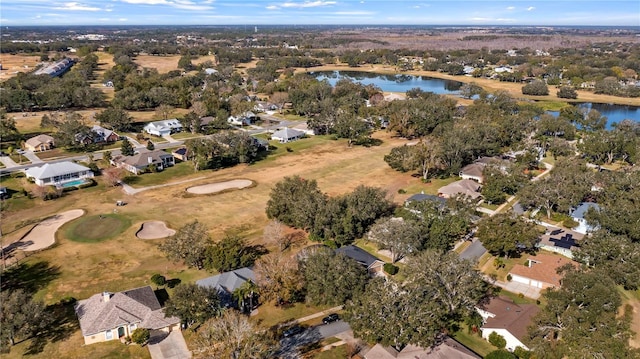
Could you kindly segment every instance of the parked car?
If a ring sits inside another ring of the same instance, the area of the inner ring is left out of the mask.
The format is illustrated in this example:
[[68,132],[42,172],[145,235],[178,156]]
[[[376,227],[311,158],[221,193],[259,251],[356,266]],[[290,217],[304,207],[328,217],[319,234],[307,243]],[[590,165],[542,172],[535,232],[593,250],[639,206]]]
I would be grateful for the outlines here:
[[305,329],[298,325],[296,325],[288,329],[283,332],[283,337],[287,338],[298,334],[304,331],[304,330]]
[[323,318],[322,321],[323,324],[327,324],[340,320],[340,318],[338,314],[337,313],[333,313]]

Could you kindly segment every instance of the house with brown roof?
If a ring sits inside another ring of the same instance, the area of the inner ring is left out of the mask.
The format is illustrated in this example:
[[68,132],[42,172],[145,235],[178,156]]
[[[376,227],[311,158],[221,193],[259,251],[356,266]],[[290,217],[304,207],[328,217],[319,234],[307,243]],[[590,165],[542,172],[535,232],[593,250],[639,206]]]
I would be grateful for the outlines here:
[[40,135],[27,139],[24,144],[24,148],[31,151],[36,152],[49,150],[53,148],[55,144],[55,141],[53,137],[45,134],[40,134]]
[[543,289],[561,286],[562,275],[557,273],[557,270],[564,265],[570,264],[575,266],[576,262],[561,256],[542,253],[538,253],[537,255],[529,256],[526,261],[526,265],[517,264],[510,270],[509,274],[514,282],[522,283],[531,287]]
[[165,170],[164,169],[175,165],[175,160],[174,155],[160,150],[156,150],[150,151],[146,150],[142,150],[132,156],[124,156],[120,155],[115,157],[111,160],[111,164],[125,169],[130,172],[137,175],[145,172],[153,165],[157,171]]
[[483,319],[483,325],[481,328],[483,338],[488,340],[490,334],[495,332],[503,337],[507,341],[506,349],[513,351],[519,346],[526,350],[530,350],[522,341],[526,338],[528,329],[532,322],[532,318],[540,311],[540,308],[533,304],[516,304],[509,298],[500,296],[491,299],[488,303],[478,307],[476,309]]
[[481,357],[460,343],[450,337],[446,337],[440,344],[430,348],[424,348],[412,345],[407,345],[399,351],[392,347],[377,344],[364,355],[364,359],[479,359]]
[[78,301],[75,306],[75,312],[79,320],[82,334],[86,345],[101,342],[123,338],[129,336],[136,328],[145,328],[150,330],[152,336],[163,333],[168,333],[175,330],[180,330],[180,319],[175,317],[166,317],[154,292],[150,286],[146,286],[116,293],[105,292],[96,294],[85,300]]
[[460,170],[459,176],[463,179],[469,179],[477,181],[479,183],[483,183],[483,172],[486,165],[481,163],[471,163]]
[[480,191],[482,187],[479,183],[473,180],[469,179],[463,179],[449,184],[438,189],[438,196],[445,198],[452,198],[458,195],[462,195],[470,197],[472,199],[476,199],[481,196]]

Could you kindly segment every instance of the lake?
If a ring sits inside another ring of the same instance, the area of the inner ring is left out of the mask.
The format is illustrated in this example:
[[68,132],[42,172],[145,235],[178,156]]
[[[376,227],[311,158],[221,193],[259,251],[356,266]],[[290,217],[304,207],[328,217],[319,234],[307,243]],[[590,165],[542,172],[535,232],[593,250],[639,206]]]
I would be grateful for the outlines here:
[[397,92],[404,93],[414,88],[419,88],[424,91],[431,92],[438,94],[457,94],[463,83],[456,81],[446,80],[422,76],[416,76],[400,74],[394,75],[389,75],[365,72],[351,71],[330,71],[326,72],[309,72],[310,75],[315,77],[319,80],[327,80],[333,87],[337,81],[344,78],[367,85],[373,84],[386,92]]
[[[458,81],[446,80],[422,76],[417,76],[401,74],[389,75],[376,73],[353,71],[323,71],[308,73],[320,80],[326,79],[332,86],[336,84],[338,80],[344,78],[367,85],[371,84],[379,87],[382,91],[389,92],[399,92],[403,93],[414,88],[419,88],[425,91],[432,92],[438,94],[458,94],[459,90],[463,83]],[[590,109],[595,109],[608,118],[607,126],[610,130],[612,123],[618,123],[625,119],[630,119],[640,123],[640,107],[636,106],[619,105],[592,103],[580,103],[575,106]],[[558,111],[549,111],[548,113],[558,116]]]

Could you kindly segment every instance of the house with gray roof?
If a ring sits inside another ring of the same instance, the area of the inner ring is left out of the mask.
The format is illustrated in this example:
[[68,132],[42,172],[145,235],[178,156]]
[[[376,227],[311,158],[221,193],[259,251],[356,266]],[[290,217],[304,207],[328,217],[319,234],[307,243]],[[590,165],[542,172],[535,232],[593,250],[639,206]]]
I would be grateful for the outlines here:
[[290,128],[286,127],[282,129],[275,132],[271,135],[271,139],[279,141],[281,143],[286,143],[294,141],[304,137],[305,136],[305,132]]
[[136,175],[146,172],[151,166],[155,166],[155,171],[161,171],[168,167],[175,166],[175,158],[173,154],[165,152],[161,150],[155,150],[151,151],[145,150],[141,150],[132,156],[124,156],[120,155],[115,157],[111,160],[111,164],[124,169]]
[[447,336],[438,343],[432,347],[426,348],[413,345],[408,345],[399,350],[389,346],[385,346],[377,344],[364,354],[364,359],[479,359],[481,357],[457,341]]
[[370,275],[375,276],[385,276],[383,267],[385,262],[381,260],[373,255],[367,252],[359,247],[352,245],[347,246],[341,247],[334,251],[338,254],[346,255],[345,256],[354,260],[366,268]]
[[438,189],[438,195],[444,198],[452,198],[458,195],[463,195],[471,198],[472,199],[476,199],[481,196],[480,191],[482,187],[479,183],[473,180],[469,179],[463,179],[449,184]]
[[539,237],[539,241],[536,245],[538,248],[557,253],[569,258],[573,260],[573,253],[579,246],[579,242],[584,238],[585,234],[571,230],[562,228],[548,227],[545,233]]
[[51,185],[59,187],[62,187],[72,182],[76,182],[79,184],[86,182],[86,180],[94,177],[93,173],[89,168],[73,162],[67,161],[54,163],[47,163],[39,167],[31,167],[25,171],[26,177],[34,180],[34,183],[40,186],[46,186]]
[[600,209],[599,205],[595,203],[591,202],[583,202],[571,212],[572,219],[578,223],[577,227],[573,228],[574,231],[583,234],[596,230],[597,228],[588,224],[584,216],[591,208],[595,211],[599,211]]
[[246,282],[250,281],[254,283],[256,282],[256,276],[252,269],[248,267],[244,267],[228,272],[223,273],[196,281],[196,284],[203,287],[213,288],[217,290],[222,304],[223,306],[232,307],[236,307],[237,304],[232,295],[234,291],[243,286]]
[[150,122],[144,126],[143,130],[149,134],[161,137],[167,135],[183,131],[183,126],[178,120],[174,118],[174,119]]
[[168,333],[174,330],[180,330],[180,319],[176,317],[166,317],[160,304],[151,286],[147,286],[115,293],[105,292],[96,294],[85,300],[78,301],[75,306],[75,312],[79,320],[82,334],[86,345],[101,342],[123,338],[129,336],[136,328],[145,328],[150,330],[152,336],[162,333]]

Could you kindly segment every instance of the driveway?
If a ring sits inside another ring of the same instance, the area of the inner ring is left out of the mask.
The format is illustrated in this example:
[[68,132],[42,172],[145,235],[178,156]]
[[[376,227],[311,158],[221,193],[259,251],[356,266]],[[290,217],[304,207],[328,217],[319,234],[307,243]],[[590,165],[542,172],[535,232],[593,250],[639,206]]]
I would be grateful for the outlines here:
[[152,359],[187,359],[192,357],[191,352],[189,351],[183,336],[180,330],[175,330],[167,335],[157,336],[151,337],[148,346]]
[[476,238],[474,238],[470,246],[469,246],[460,254],[460,258],[463,259],[474,260],[472,261],[477,262],[480,257],[488,251],[483,247],[481,242]]
[[45,162],[40,159],[40,157],[39,159],[35,153],[29,150],[25,150],[23,154],[23,156],[27,158],[32,164],[42,163]]
[[19,166],[18,164],[13,161],[10,157],[6,155],[2,155],[1,157],[0,155],[0,161],[6,168],[10,168]]
[[485,278],[486,281],[504,289],[510,292],[518,294],[522,294],[526,297],[534,299],[540,299],[542,289],[532,287],[523,283],[519,283],[514,281],[507,282],[497,281],[493,281],[489,278]]

